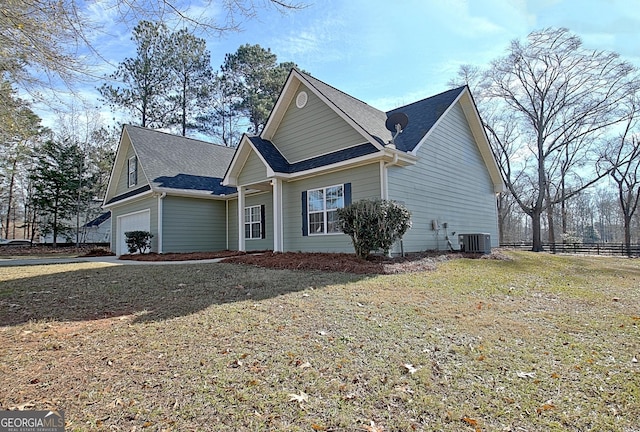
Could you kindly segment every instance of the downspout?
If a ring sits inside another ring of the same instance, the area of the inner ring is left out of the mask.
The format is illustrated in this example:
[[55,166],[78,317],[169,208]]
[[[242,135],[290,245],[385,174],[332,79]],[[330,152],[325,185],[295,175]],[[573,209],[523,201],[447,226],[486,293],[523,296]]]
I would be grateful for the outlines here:
[[388,198],[388,167],[392,166],[397,164],[398,160],[398,153],[394,152],[392,161],[386,163],[382,162],[381,165],[381,193],[382,199],[387,200]]
[[[381,167],[382,174],[381,172],[382,192],[381,190],[382,199],[387,200],[389,199],[388,192],[388,169],[389,167],[397,164],[398,160],[398,154],[395,150],[392,161],[386,163],[382,162]],[[402,242],[402,239],[400,239],[400,243],[403,257],[404,255],[404,250]],[[388,251],[389,257],[391,257],[393,247]]]
[[166,192],[162,192],[158,197],[158,214],[157,218],[158,226],[158,252],[159,254],[163,253],[163,199],[167,196]]

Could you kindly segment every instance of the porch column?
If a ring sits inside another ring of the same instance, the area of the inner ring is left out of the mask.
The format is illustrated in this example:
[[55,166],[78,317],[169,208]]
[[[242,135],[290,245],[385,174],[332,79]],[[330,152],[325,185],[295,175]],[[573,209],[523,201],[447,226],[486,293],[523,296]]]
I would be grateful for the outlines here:
[[244,221],[245,194],[244,187],[239,186],[238,189],[238,251],[244,252],[245,250]]
[[283,240],[282,217],[282,180],[277,178],[272,180],[273,208],[273,248],[274,252],[283,252]]

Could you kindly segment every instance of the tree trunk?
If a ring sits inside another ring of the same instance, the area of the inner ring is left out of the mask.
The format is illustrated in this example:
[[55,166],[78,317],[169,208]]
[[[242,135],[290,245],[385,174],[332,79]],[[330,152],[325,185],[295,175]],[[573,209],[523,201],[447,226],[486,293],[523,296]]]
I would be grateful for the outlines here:
[[532,238],[533,240],[532,251],[539,252],[543,251],[542,243],[541,238],[541,211],[536,209],[530,215],[532,223]]
[[561,220],[562,226],[563,242],[564,244],[564,238],[567,232],[567,224],[568,226],[567,219],[566,198],[565,181],[565,177],[563,174],[561,181]]
[[551,205],[547,210],[548,232],[548,242],[551,246],[551,251],[555,253],[555,230],[554,232],[555,227],[554,222],[553,208]]
[[624,218],[624,243],[627,253],[630,258],[631,254],[631,224],[632,216],[626,215],[625,213]]
[[58,224],[58,197],[56,196],[54,200],[53,219],[53,228],[52,232],[53,236],[53,240],[52,244],[54,248],[57,247]]
[[[15,181],[15,173],[17,165],[17,159],[14,159],[12,165],[10,180],[8,189],[7,208],[6,218],[5,233],[5,239],[9,239],[9,226],[12,207],[13,196],[13,192]],[[15,226],[15,220],[14,223]]]
[[188,83],[186,77],[183,77],[182,102],[181,100],[182,106],[182,116],[181,121],[182,125],[182,136],[186,136],[186,129],[187,101],[187,87]]

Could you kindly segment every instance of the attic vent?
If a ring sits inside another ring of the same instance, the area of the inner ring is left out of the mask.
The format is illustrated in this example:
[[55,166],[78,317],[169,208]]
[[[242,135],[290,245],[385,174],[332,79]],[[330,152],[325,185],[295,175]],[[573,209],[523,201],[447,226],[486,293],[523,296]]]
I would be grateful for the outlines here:
[[299,92],[296,99],[296,106],[299,108],[303,108],[306,104],[308,100],[308,96],[306,92],[304,91]]

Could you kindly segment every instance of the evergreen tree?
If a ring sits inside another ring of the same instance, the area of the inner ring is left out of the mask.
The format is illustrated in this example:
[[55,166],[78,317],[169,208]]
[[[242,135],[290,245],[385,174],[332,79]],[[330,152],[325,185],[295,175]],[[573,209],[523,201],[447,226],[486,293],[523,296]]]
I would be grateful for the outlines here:
[[28,103],[18,97],[10,84],[3,80],[0,84],[0,100],[5,101],[0,106],[0,195],[2,201],[3,229],[1,235],[6,238],[10,237],[11,221],[15,229],[16,221],[16,190],[25,179],[23,175],[25,163],[29,160],[34,143],[44,131],[40,123],[40,119],[31,109]]
[[236,111],[244,116],[249,120],[251,127],[251,132],[257,134],[261,132],[278,97],[290,69],[297,66],[290,62],[278,64],[276,55],[269,49],[265,49],[258,45],[244,44],[235,53],[226,55],[224,63],[221,68],[222,75],[233,88],[233,92],[239,99],[235,106]]
[[114,109],[122,108],[138,117],[138,123],[143,127],[164,127],[171,123],[170,119],[176,106],[167,95],[174,86],[172,70],[167,65],[172,63],[171,37],[167,28],[163,23],[154,23],[147,21],[142,21],[134,28],[132,39],[137,47],[137,56],[133,58],[126,58],[108,78],[121,84],[116,86],[104,83],[98,90],[106,102]]
[[33,183],[32,205],[39,215],[41,232],[45,235],[51,233],[53,237],[53,246],[57,245],[58,236],[67,232],[71,229],[67,222],[77,209],[77,205],[80,199],[84,199],[82,187],[84,167],[84,156],[78,143],[67,141],[58,142],[48,139],[38,150],[30,177]]
[[170,35],[169,39],[170,61],[168,65],[173,76],[174,92],[170,99],[174,101],[177,107],[176,114],[170,123],[180,125],[182,137],[186,135],[187,129],[198,129],[193,121],[197,115],[197,110],[201,107],[206,96],[209,83],[213,79],[210,62],[210,54],[206,47],[206,40],[193,36],[187,29],[183,29]]

